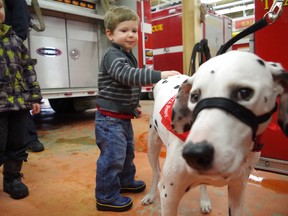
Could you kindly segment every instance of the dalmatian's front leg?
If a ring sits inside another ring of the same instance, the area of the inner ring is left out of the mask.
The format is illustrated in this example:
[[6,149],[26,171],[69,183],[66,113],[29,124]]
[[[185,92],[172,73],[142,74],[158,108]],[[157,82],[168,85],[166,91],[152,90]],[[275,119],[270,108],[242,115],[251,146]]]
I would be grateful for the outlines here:
[[247,182],[246,180],[240,181],[242,180],[235,180],[234,182],[229,184],[228,187],[228,193],[229,211],[229,216],[241,216],[242,214],[244,201],[245,193]]
[[200,207],[203,214],[207,214],[211,212],[212,208],[211,206],[211,202],[208,196],[207,187],[206,185],[200,185]]
[[[167,152],[166,160],[164,164],[163,170],[163,174],[160,182],[158,186],[160,192],[161,206],[161,216],[175,216],[177,215],[179,203],[185,193],[189,191],[191,182],[192,182],[191,177],[187,172],[186,168],[186,164],[184,160],[181,155],[181,148],[172,148],[169,146]],[[176,144],[175,143],[171,143],[170,145]]]
[[[181,182],[185,177],[186,176],[179,174],[177,177],[177,173],[169,173],[173,175],[165,175],[163,172],[163,176],[158,186],[160,192],[161,206],[161,215],[164,216],[176,216],[178,211],[178,208],[180,201],[184,195],[189,189],[187,181],[183,182]],[[174,180],[171,179],[173,178]]]
[[160,167],[159,156],[161,149],[162,145],[163,145],[161,140],[157,133],[157,131],[152,125],[151,119],[150,121],[150,126],[148,140],[148,154],[149,162],[151,166],[152,170],[152,182],[150,191],[145,196],[142,200],[141,204],[143,205],[147,205],[153,203],[156,195],[158,191],[157,190],[157,186],[159,182],[161,169]]
[[230,180],[228,184],[228,196],[229,212],[229,216],[241,216],[243,212],[245,196],[246,189],[250,173],[251,173],[251,168],[247,168],[246,171],[244,171],[242,175]]
[[244,165],[241,175],[237,176],[229,181],[228,186],[228,194],[229,212],[228,216],[241,216],[243,213],[245,197],[246,189],[249,177],[253,168],[256,164],[258,161],[260,157],[260,152],[256,152],[256,153],[251,151],[248,156]]

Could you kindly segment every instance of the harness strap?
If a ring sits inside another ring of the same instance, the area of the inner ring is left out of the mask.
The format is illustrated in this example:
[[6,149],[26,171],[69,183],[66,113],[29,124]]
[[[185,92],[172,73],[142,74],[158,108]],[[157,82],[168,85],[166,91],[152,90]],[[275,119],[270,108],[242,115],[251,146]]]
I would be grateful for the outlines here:
[[45,25],[41,10],[39,5],[38,0],[31,0],[31,6],[33,6],[35,12],[39,23],[40,27],[39,27],[35,24],[32,22],[30,22],[30,27],[34,29],[35,31],[40,32],[44,31],[45,29]]
[[217,53],[217,55],[219,55],[225,53],[230,47],[231,46],[240,39],[263,28],[267,26],[269,23],[265,17],[256,22],[252,25],[241,32],[234,37],[232,38],[223,45],[220,48]]
[[210,50],[208,46],[208,40],[206,39],[202,39],[200,42],[195,44],[193,48],[193,50],[191,56],[189,72],[189,74],[187,75],[191,76],[195,73],[196,69],[196,54],[199,53],[199,65],[203,64],[205,62],[211,58]]
[[273,114],[277,109],[277,102],[275,105],[273,109],[269,112],[259,116],[256,116],[252,111],[241,105],[236,102],[226,98],[221,98],[218,97],[214,98],[207,98],[200,101],[199,102],[196,106],[193,111],[193,116],[195,120],[200,111],[206,108],[218,108],[224,110],[229,113],[233,115],[252,129],[252,138],[253,142],[255,142],[258,125],[267,121]]

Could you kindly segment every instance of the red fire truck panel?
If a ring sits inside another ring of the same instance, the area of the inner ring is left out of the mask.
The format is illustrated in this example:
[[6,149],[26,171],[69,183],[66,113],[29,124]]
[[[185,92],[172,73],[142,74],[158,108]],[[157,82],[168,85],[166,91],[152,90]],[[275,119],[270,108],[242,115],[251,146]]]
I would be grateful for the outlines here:
[[178,8],[167,9],[160,11],[156,13],[152,13],[152,25],[153,41],[152,39],[153,47],[154,49],[161,48],[176,46],[182,45],[182,17],[181,6],[176,7]]
[[[287,71],[288,69],[288,53],[287,55],[288,47],[288,1],[284,1],[284,5],[282,15],[274,23],[255,33],[255,53],[267,61],[271,61],[280,62]],[[277,123],[277,118],[278,112],[273,117],[272,122],[267,130],[261,138],[261,141],[264,145],[263,152],[262,150],[261,156],[278,160],[281,160],[281,164],[285,163],[287,167],[285,168],[287,173],[288,161],[288,139],[280,129]],[[255,22],[263,18],[264,14],[268,12],[273,2],[272,0],[255,0]],[[269,167],[269,163],[265,164]]]
[[[169,70],[173,69],[178,71],[184,73],[183,68],[183,53],[182,30],[182,4],[171,6],[158,10],[152,12],[152,42],[154,57],[154,68],[158,70]],[[215,14],[215,12],[208,10],[206,16],[205,23],[202,27],[202,37],[207,39],[210,50],[211,56],[215,56],[219,48],[227,41],[232,37],[232,21],[230,18],[220,15]],[[193,28],[192,23],[190,28]]]
[[177,6],[169,7],[156,12],[152,12],[152,40],[154,56],[154,68],[157,70],[176,70],[183,73],[183,58],[182,35],[182,4]]

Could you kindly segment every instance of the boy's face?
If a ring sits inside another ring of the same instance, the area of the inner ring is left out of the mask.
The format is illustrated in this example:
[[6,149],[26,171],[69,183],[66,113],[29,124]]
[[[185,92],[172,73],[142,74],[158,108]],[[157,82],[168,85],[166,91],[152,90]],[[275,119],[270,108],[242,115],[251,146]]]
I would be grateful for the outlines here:
[[119,23],[114,31],[115,32],[112,32],[108,29],[106,29],[106,34],[110,41],[112,41],[121,46],[124,50],[128,52],[132,50],[132,48],[136,46],[138,42],[138,22],[136,21],[131,20],[129,21],[124,21]]
[[3,3],[3,0],[0,0],[0,23],[4,23],[5,19],[5,11]]

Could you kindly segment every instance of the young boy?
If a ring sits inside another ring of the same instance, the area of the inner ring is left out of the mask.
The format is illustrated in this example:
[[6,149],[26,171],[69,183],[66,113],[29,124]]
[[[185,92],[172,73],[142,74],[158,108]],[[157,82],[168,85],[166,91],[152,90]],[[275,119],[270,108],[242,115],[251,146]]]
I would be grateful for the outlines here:
[[29,192],[28,188],[22,181],[23,174],[21,173],[22,163],[27,160],[28,155],[26,152],[27,146],[25,138],[27,131],[27,126],[29,119],[29,113],[32,108],[32,114],[36,114],[40,112],[40,102],[42,98],[39,85],[36,79],[36,75],[27,49],[23,44],[23,41],[12,30],[11,26],[3,24],[5,17],[5,13],[3,0],[0,0],[0,167],[3,163],[3,173],[4,177],[3,182],[3,190],[7,193],[14,199],[19,199],[28,196]]
[[101,61],[98,82],[99,91],[97,97],[97,110],[95,118],[95,129],[96,143],[101,152],[97,162],[96,183],[96,206],[99,211],[127,211],[132,207],[133,203],[131,197],[122,196],[121,193],[138,193],[143,191],[146,186],[143,181],[134,179],[136,170],[133,160],[135,156],[134,153],[134,134],[131,122],[131,119],[139,117],[142,113],[138,110],[141,91],[141,86],[158,82],[160,79],[179,74],[177,71],[156,71],[151,69],[137,68],[138,64],[136,59],[132,53],[132,48],[136,46],[138,42],[138,35],[139,17],[134,11],[127,7],[121,6],[109,9],[104,17],[104,23],[107,37],[112,43],[105,53]]

